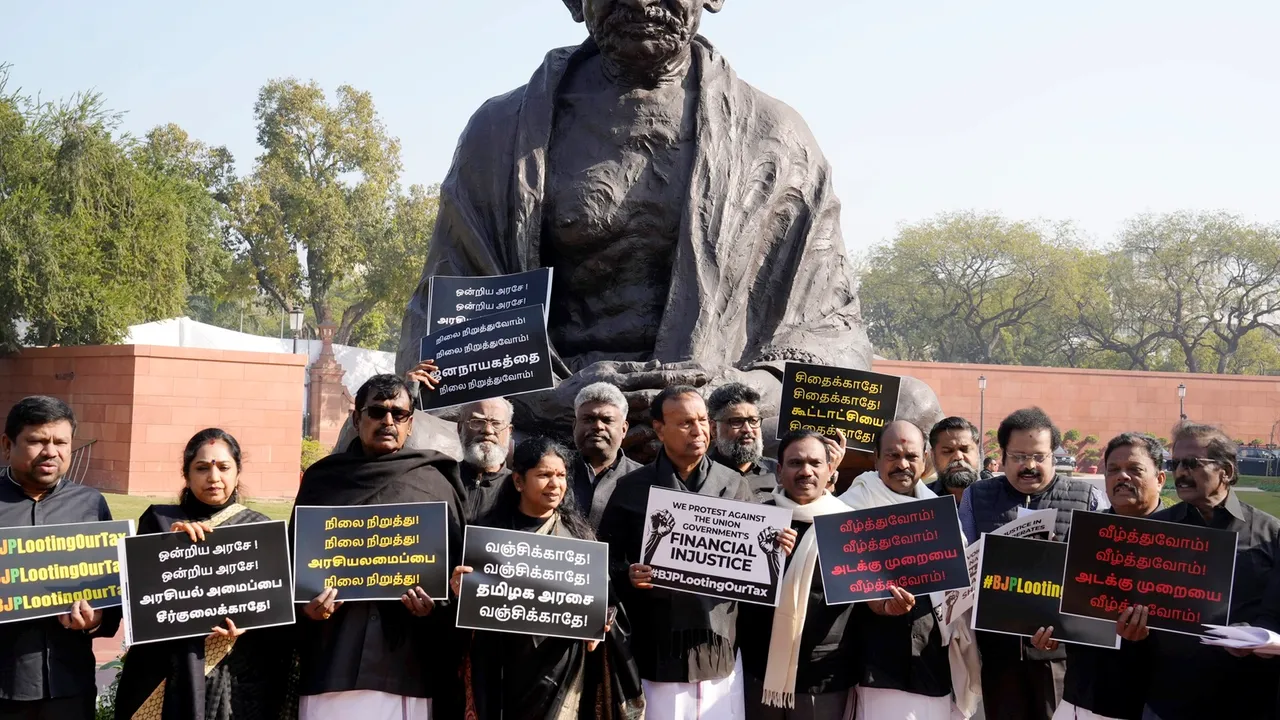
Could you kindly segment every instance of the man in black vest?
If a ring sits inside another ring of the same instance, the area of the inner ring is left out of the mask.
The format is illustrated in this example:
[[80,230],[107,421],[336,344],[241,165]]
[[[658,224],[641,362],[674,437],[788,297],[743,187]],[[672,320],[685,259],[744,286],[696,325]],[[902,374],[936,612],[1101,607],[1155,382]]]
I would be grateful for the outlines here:
[[[1093,484],[1055,474],[1053,451],[1061,442],[1061,432],[1039,407],[1017,410],[1002,421],[997,433],[1005,474],[974,483],[965,492],[959,510],[962,528],[969,543],[979,540],[981,533],[990,532],[1016,518],[1019,508],[1034,510],[1052,508],[1058,511],[1052,540],[1064,541],[1070,529],[1072,510],[1098,511],[1110,506],[1104,495]],[[979,631],[978,643],[982,656],[982,682],[985,711],[989,717],[1005,720],[1049,720],[1062,698],[1066,650],[1043,651],[1035,649],[1027,639]]]

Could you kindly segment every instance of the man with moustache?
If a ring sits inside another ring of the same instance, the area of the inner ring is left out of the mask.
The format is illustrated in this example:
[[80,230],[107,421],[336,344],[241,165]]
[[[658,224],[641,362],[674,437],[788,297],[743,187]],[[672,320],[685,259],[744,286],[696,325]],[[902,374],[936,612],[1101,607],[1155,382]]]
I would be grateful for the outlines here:
[[953,416],[942,419],[929,432],[929,444],[937,479],[927,487],[936,495],[952,494],[959,505],[965,490],[979,479],[977,469],[980,452],[980,440],[977,428],[964,418]]
[[[1116,632],[1123,639],[1119,651],[1072,643],[1064,645],[1067,659],[1062,702],[1053,716],[1054,720],[1141,720],[1150,674],[1149,644],[1140,642],[1148,637],[1148,606],[1138,605],[1125,610],[1117,620]],[[1161,468],[1164,447],[1153,436],[1135,433],[1123,433],[1110,440],[1105,449],[1103,460],[1106,486],[1111,507],[1103,511],[1128,517],[1148,517],[1162,508],[1161,494],[1167,474]],[[1052,628],[1044,628],[1033,639],[1034,646],[1041,651],[1057,650],[1058,642],[1052,639]]]
[[643,466],[622,454],[621,444],[629,429],[626,419],[628,408],[626,399],[616,387],[607,383],[595,383],[584,388],[575,399],[575,420],[573,430],[573,439],[580,456],[570,479],[578,508],[585,514],[593,529],[598,530],[603,514],[619,478]]
[[463,450],[463,461],[460,465],[459,472],[465,494],[465,518],[470,522],[482,516],[494,507],[503,484],[511,474],[506,464],[511,439],[513,410],[511,403],[503,398],[493,398],[464,405],[459,408],[457,425],[459,437]]
[[[1231,531],[1237,533],[1237,552],[1229,612],[1230,623],[1267,626],[1274,622],[1274,600],[1280,596],[1280,520],[1241,501],[1233,487],[1238,479],[1237,446],[1219,427],[1185,422],[1175,428],[1172,447],[1172,466],[1179,503],[1152,515],[1152,519]],[[1280,661],[1203,645],[1196,637],[1160,631],[1149,638],[1153,661],[1143,720],[1188,720],[1203,718],[1276,718],[1276,702],[1280,673]]]
[[[997,432],[1005,474],[973,483],[964,494],[959,509],[962,529],[969,543],[1017,518],[1018,509],[1036,510],[1051,508],[1057,511],[1053,534],[1055,540],[1064,541],[1069,533],[1072,510],[1100,511],[1110,506],[1105,496],[1089,482],[1056,475],[1052,450],[1061,444],[1061,433],[1040,407],[1017,410],[1002,421]],[[1049,720],[1061,702],[1066,653],[1061,647],[1049,652],[1036,649],[1027,639],[980,631],[977,638],[982,657],[982,682],[984,709],[989,717],[1005,720]]]
[[[112,637],[120,626],[121,608],[93,609],[88,602],[80,599],[58,616],[0,624],[0,720],[92,720],[95,716],[95,665],[92,645],[94,637]],[[72,409],[61,400],[46,395],[23,398],[9,410],[0,442],[0,450],[8,467],[0,470],[0,527],[28,527],[112,520],[107,502],[98,490],[67,480],[76,422]]]
[[752,501],[752,491],[738,473],[710,460],[707,454],[710,438],[710,422],[705,403],[693,386],[674,386],[660,391],[651,404],[651,420],[663,447],[656,460],[620,479],[601,520],[599,538],[608,544],[613,587],[632,622],[632,649],[644,686],[648,720],[736,720],[744,716],[743,677],[736,639],[737,602],[652,587],[652,568],[641,563],[640,553],[650,487],[659,487],[736,500]]
[[988,479],[992,477],[996,474],[996,463],[994,457],[985,457],[983,460],[983,466],[980,475],[980,479]]
[[742,383],[729,383],[714,390],[706,402],[712,422],[713,460],[736,471],[745,479],[758,500],[763,501],[769,498],[777,486],[777,462],[763,456],[762,419],[758,406],[762,396],[758,391]]

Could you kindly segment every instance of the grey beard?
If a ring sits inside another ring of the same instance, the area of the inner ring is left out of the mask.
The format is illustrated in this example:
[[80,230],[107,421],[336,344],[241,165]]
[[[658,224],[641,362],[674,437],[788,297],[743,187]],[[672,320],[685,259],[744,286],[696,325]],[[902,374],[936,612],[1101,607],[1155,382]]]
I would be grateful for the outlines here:
[[467,445],[464,449],[464,461],[473,466],[480,469],[503,465],[507,455],[499,445],[485,440],[478,440]]
[[967,488],[978,480],[979,476],[977,472],[966,467],[962,467],[954,470],[949,470],[939,473],[938,477],[941,482],[943,487],[959,489]]
[[758,437],[751,444],[745,445],[728,438],[717,438],[715,442],[716,449],[720,456],[736,466],[756,463],[763,455],[763,443],[762,438]]

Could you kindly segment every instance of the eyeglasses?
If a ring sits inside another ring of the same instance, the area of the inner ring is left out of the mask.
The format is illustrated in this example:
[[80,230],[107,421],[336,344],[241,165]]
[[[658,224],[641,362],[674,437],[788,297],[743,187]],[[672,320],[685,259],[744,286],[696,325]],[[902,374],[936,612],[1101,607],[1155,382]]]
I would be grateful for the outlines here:
[[720,421],[725,423],[735,430],[740,430],[746,427],[757,429],[762,425],[762,418],[758,416],[752,417],[737,417],[725,419]]
[[1008,453],[1007,457],[1012,463],[1021,464],[1025,464],[1032,461],[1036,464],[1040,464],[1046,462],[1052,455],[1041,453],[1028,454],[1022,453]]
[[492,427],[494,433],[499,433],[506,429],[509,425],[508,423],[494,419],[484,418],[473,418],[466,421],[466,427],[473,432],[482,432]]
[[374,405],[376,406],[366,406],[363,410],[364,414],[373,421],[382,422],[389,414],[396,424],[402,424],[410,419],[413,415],[413,411],[398,408]]
[[1176,458],[1169,461],[1169,469],[1175,472],[1181,467],[1185,467],[1188,470],[1193,472],[1208,464],[1219,464],[1218,461],[1210,458],[1192,457],[1187,457],[1183,458]]

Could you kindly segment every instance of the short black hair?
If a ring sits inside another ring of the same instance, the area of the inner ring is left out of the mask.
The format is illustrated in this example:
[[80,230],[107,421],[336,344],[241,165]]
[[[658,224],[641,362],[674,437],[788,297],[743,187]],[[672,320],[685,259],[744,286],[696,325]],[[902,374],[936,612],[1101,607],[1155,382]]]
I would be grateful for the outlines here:
[[1140,448],[1148,455],[1157,471],[1163,469],[1163,457],[1164,449],[1158,439],[1148,434],[1132,432],[1124,432],[1112,438],[1106,446],[1103,455],[1103,461],[1104,467],[1110,455],[1115,451],[1123,447],[1129,447]]
[[1231,480],[1230,484],[1234,485],[1238,480],[1237,456],[1238,446],[1221,428],[1211,425],[1189,422],[1180,423],[1174,429],[1171,445],[1175,446],[1180,440],[1195,439],[1205,443],[1206,457],[1224,468],[1230,468]]
[[803,429],[788,432],[780,439],[777,451],[777,458],[779,463],[784,463],[786,451],[791,445],[802,440],[809,439],[815,439],[822,443],[828,462],[832,460],[830,448],[824,443],[825,437],[821,433],[811,430]]
[[1002,455],[1006,453],[1009,440],[1014,431],[1027,431],[1048,430],[1051,436],[1051,447],[1050,452],[1056,452],[1062,441],[1061,431],[1056,427],[1048,415],[1040,407],[1032,407],[1018,410],[1010,414],[1000,423],[997,433],[997,439]]
[[368,402],[380,400],[393,400],[403,393],[412,400],[412,394],[406,382],[401,376],[393,374],[379,374],[371,377],[360,387],[355,396],[355,411],[359,412],[363,410]]
[[995,458],[991,456],[985,456],[983,462],[983,469],[987,468],[989,466],[995,466]]
[[975,444],[981,445],[981,440],[978,428],[965,418],[957,416],[951,416],[943,419],[934,425],[929,432],[928,437],[929,446],[934,447],[937,445],[937,440],[940,435],[945,432],[955,430],[968,430],[972,436]]
[[44,425],[64,420],[69,422],[74,435],[77,425],[73,411],[66,402],[51,396],[29,396],[19,401],[12,406],[7,416],[4,431],[4,435],[15,441],[23,430],[29,427]]
[[726,409],[734,405],[743,404],[758,405],[761,399],[761,393],[744,383],[733,382],[722,386],[713,391],[707,400],[708,413],[711,419],[717,420]]
[[696,388],[688,385],[675,385],[664,388],[652,401],[650,407],[650,416],[652,421],[663,422],[663,406],[666,401],[678,397],[691,394],[700,396]]
[[[885,428],[880,431],[876,436],[875,443],[875,454],[878,456],[882,451],[882,439],[886,433],[889,424],[886,424]],[[902,421],[917,429],[920,433],[924,446],[923,450],[927,452],[930,447],[926,434],[919,426],[914,423],[907,421]]]

